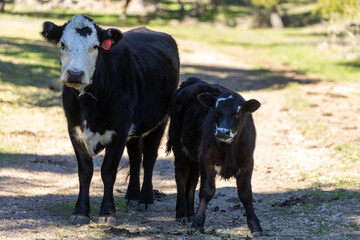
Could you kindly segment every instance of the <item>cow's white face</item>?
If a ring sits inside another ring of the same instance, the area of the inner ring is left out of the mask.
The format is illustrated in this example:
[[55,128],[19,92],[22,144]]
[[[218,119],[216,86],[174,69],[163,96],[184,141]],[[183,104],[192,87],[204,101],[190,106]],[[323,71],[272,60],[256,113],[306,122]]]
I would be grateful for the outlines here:
[[[93,76],[95,71],[97,59],[101,51],[107,51],[122,38],[122,34],[119,30],[111,28],[105,30],[96,25],[94,21],[90,18],[79,15],[73,17],[70,21],[61,26],[59,26],[51,22],[44,22],[42,34],[48,41],[56,45],[56,44],[60,43],[61,81],[66,85],[74,88],[82,92],[87,86],[93,82]],[[99,48],[100,44],[102,48]]]
[[76,15],[66,26],[60,40],[60,45],[61,77],[60,79],[64,84],[77,89],[80,91],[92,82],[92,77],[94,73],[98,54],[98,48],[100,43],[97,36],[97,32],[93,20],[92,22],[82,16]]

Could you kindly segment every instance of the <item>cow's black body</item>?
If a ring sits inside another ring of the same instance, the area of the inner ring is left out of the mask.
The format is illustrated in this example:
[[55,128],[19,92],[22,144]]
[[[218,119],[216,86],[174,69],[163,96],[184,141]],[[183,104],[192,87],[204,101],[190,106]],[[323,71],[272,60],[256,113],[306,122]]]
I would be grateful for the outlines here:
[[[79,92],[72,88],[64,86],[62,98],[65,112],[67,118],[70,137],[77,156],[80,185],[80,193],[70,221],[76,224],[87,223],[90,209],[89,200],[89,187],[93,172],[92,158],[86,150],[82,143],[78,141],[75,135],[74,128],[79,126],[83,129],[85,120],[87,128],[95,133],[104,134],[106,130],[115,131],[110,143],[106,146],[98,144],[95,150],[95,154],[106,147],[106,151],[101,170],[101,174],[104,184],[104,197],[101,205],[100,216],[104,218],[115,217],[115,207],[113,197],[113,187],[119,162],[122,156],[125,145],[127,145],[130,161],[130,180],[126,196],[127,200],[134,200],[144,204],[143,208],[153,203],[152,188],[151,180],[158,149],[168,117],[169,107],[172,97],[178,85],[179,73],[179,62],[177,46],[174,40],[167,34],[151,31],[145,28],[139,28],[124,33],[122,41],[107,51],[100,48],[92,83],[86,89],[85,93],[79,96]],[[142,156],[143,154],[144,180],[142,189],[140,192],[139,173]],[[135,126],[135,130],[128,136],[131,125]]]
[[[231,143],[220,142],[215,136],[215,112],[214,108],[205,108],[198,100],[198,94],[209,93],[213,96],[218,97],[225,94],[232,94],[239,105],[243,105],[246,101],[242,97],[236,93],[219,85],[212,85],[195,78],[191,78],[182,84],[176,93],[172,105],[171,121],[169,133],[168,151],[173,150],[175,157],[175,171],[177,187],[177,193],[176,216],[177,220],[181,220],[185,218],[193,222],[192,227],[203,229],[205,219],[205,213],[207,205],[213,196],[216,190],[215,185],[215,179],[216,173],[215,166],[222,167],[219,173],[223,178],[236,177],[237,181],[238,196],[245,207],[248,225],[252,233],[261,233],[262,229],[253,209],[251,185],[251,177],[254,163],[253,156],[256,135],[253,120],[250,112],[244,111],[239,123],[237,133]],[[199,207],[195,215],[194,213],[194,195],[196,186],[198,181],[199,173],[201,174],[200,197]]]

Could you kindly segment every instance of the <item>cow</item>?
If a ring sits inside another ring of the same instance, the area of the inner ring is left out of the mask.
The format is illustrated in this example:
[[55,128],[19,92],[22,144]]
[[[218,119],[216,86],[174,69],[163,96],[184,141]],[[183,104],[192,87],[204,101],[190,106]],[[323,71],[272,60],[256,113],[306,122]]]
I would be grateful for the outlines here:
[[[175,175],[177,187],[176,220],[182,221],[186,219],[192,223],[191,227],[196,230],[203,231],[205,220],[206,209],[216,190],[215,181],[216,173],[226,180],[235,176],[237,183],[237,192],[246,212],[247,224],[253,235],[262,235],[263,230],[253,209],[251,183],[251,179],[254,162],[253,157],[256,135],[254,123],[251,113],[255,111],[260,107],[260,103],[253,99],[246,101],[237,93],[220,85],[207,83],[197,78],[191,77],[181,84],[172,101],[172,108],[167,147],[168,152],[173,151],[175,158]],[[194,213],[194,196],[199,174],[201,179],[198,210]]]
[[[99,222],[110,225],[116,225],[116,213],[113,193],[113,189],[119,163],[126,145],[128,151],[130,167],[130,178],[127,191],[125,196],[126,202],[132,205],[138,204],[140,209],[144,211],[151,211],[153,207],[153,197],[152,174],[157,155],[158,148],[169,117],[171,100],[178,86],[179,76],[179,60],[177,44],[171,36],[164,33],[152,31],[146,28],[137,28],[123,33],[113,28],[104,29],[100,27],[89,17],[76,15],[70,21],[60,26],[48,21],[44,22],[42,34],[49,42],[56,45],[60,43],[61,80],[64,84],[62,94],[63,107],[67,119],[68,131],[78,164],[78,173],[80,189],[75,207],[69,219],[69,223],[76,225],[88,224],[90,220],[89,188],[93,173],[93,164],[92,157],[98,154],[101,150],[105,149],[101,170],[101,175],[104,186],[104,191],[99,214]],[[143,185],[140,191],[139,173],[142,160],[144,171]]]

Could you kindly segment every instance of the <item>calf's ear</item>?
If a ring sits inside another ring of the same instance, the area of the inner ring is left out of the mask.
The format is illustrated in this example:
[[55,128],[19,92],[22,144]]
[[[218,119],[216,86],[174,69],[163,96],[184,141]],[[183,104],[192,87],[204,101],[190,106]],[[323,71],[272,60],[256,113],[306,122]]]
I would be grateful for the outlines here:
[[200,103],[205,107],[208,109],[210,108],[214,108],[217,100],[218,99],[209,93],[203,93],[198,95],[197,94],[197,98]]
[[51,43],[55,44],[55,45],[59,42],[63,32],[64,26],[59,26],[55,24],[52,22],[47,21],[43,23],[43,30],[41,33],[41,34],[45,39]]
[[243,108],[245,112],[251,112],[251,113],[256,111],[261,105],[257,100],[253,99],[246,101],[244,105],[241,107]]
[[[110,48],[122,39],[123,35],[118,29],[112,28],[110,28],[105,30],[101,29],[100,28],[100,32],[98,32],[98,35],[101,46],[106,50],[110,49]],[[106,47],[104,46],[105,44],[106,46]]]

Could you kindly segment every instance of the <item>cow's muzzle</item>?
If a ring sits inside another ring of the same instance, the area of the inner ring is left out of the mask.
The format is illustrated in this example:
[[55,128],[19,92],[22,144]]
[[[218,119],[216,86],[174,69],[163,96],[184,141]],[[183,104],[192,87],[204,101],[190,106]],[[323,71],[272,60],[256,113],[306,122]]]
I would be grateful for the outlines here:
[[84,79],[85,73],[84,75],[84,71],[77,71],[67,70],[66,74],[67,76],[67,82],[73,84],[81,84],[83,79]]
[[223,142],[231,142],[234,136],[234,135],[230,129],[222,128],[217,128],[215,133],[215,137],[219,140]]

